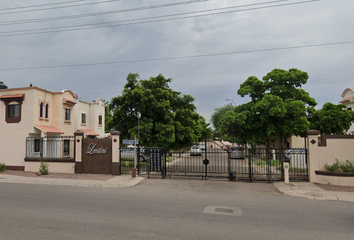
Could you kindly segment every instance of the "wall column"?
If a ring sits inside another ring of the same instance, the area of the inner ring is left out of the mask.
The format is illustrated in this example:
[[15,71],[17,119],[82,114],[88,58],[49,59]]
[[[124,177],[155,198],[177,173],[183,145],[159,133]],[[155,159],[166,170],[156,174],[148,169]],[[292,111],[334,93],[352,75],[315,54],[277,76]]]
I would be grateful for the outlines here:
[[307,137],[308,155],[308,167],[309,181],[312,182],[316,182],[316,175],[315,171],[319,169],[319,155],[318,138],[320,134],[320,131],[316,130],[309,130],[307,131],[308,139]]
[[120,136],[121,133],[118,131],[111,131],[110,133],[112,137],[112,175],[120,175]]
[[82,172],[82,145],[84,133],[80,131],[76,131],[74,134],[75,138],[75,173],[81,174]]

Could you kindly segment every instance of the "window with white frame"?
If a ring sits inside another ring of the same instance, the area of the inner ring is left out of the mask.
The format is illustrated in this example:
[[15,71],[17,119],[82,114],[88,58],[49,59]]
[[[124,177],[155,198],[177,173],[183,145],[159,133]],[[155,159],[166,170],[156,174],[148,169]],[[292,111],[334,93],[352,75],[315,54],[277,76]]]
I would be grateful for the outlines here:
[[81,115],[81,124],[86,124],[86,115],[87,114],[83,113]]
[[71,110],[67,108],[65,110],[65,121],[70,121]]

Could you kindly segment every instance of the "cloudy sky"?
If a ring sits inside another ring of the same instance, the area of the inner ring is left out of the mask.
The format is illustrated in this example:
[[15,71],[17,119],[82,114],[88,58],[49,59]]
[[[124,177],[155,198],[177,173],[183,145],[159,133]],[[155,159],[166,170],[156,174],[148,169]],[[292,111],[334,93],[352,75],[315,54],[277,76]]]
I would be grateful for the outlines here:
[[224,99],[231,99],[236,104],[241,104],[250,100],[237,95],[238,87],[250,76],[255,76],[260,79],[274,68],[288,69],[295,68],[308,72],[310,77],[308,83],[303,87],[318,103],[318,109],[326,102],[338,103],[344,90],[349,87],[354,87],[354,13],[354,0],[348,0],[198,0],[191,1],[185,0],[52,0],[18,0],[6,1],[2,0],[0,8],[0,80],[10,88],[28,87],[30,82],[35,86],[52,91],[60,91],[68,88],[86,102],[99,98],[109,101],[113,97],[121,94],[128,72],[138,73],[143,80],[162,73],[167,78],[172,78],[171,89],[194,96],[198,112],[209,121],[214,109],[229,103]]

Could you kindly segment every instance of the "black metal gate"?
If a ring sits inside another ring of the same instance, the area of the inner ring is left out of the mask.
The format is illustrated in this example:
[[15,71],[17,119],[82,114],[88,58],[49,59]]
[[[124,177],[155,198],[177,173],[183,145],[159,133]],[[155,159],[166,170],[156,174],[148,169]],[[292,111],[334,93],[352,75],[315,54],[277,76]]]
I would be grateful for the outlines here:
[[[183,176],[196,177],[200,177],[204,179],[219,177],[231,180],[264,181],[270,182],[283,180],[283,162],[288,160],[290,164],[289,173],[290,180],[295,181],[308,181],[307,154],[306,149],[284,149],[254,148],[238,150],[238,148],[226,146],[216,141],[209,141],[202,143],[197,143],[190,148],[181,150],[181,149],[146,148],[139,151],[138,160],[143,154],[145,161],[138,162],[138,175],[159,175],[163,177]],[[196,151],[193,146],[198,146],[200,150]],[[242,153],[234,154],[236,150]]]

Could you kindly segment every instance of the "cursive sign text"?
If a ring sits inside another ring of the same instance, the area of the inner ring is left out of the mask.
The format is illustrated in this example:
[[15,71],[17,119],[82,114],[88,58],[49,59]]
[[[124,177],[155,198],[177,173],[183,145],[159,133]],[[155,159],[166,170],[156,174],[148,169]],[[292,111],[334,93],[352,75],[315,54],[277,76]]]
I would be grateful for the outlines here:
[[86,153],[89,154],[104,154],[106,153],[108,148],[104,148],[100,147],[101,148],[96,148],[97,144],[91,143],[88,147]]

